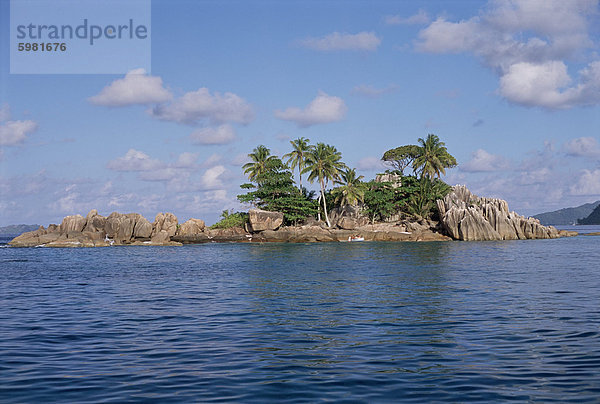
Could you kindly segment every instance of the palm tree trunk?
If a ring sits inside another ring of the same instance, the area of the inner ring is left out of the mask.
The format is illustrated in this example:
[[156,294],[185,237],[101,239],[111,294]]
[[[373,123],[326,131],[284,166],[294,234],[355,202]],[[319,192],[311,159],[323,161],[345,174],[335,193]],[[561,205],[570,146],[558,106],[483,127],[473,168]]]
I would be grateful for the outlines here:
[[318,220],[320,223],[321,219],[321,214],[320,210],[321,206],[321,192],[318,197],[318,203],[319,207],[318,212]]
[[323,202],[325,219],[328,226],[330,229],[331,225],[328,216],[327,210],[326,199],[324,193],[324,185],[322,180],[321,183],[321,191]]

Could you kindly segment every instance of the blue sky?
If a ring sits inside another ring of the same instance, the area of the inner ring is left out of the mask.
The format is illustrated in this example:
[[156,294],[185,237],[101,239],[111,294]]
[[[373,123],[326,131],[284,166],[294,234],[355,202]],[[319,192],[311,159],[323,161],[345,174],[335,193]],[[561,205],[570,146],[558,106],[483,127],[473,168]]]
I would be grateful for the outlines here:
[[85,214],[94,207],[107,216],[112,211],[141,213],[151,220],[157,212],[171,211],[182,221],[194,216],[213,223],[224,208],[242,209],[235,198],[245,180],[240,167],[254,147],[263,143],[279,156],[289,151],[289,141],[300,136],[335,145],[343,154],[344,161],[369,179],[385,169],[378,160],[387,149],[414,142],[430,133],[437,134],[460,163],[443,178],[450,184],[465,184],[476,194],[507,199],[510,209],[526,215],[600,200],[600,22],[598,1],[359,1],[288,2],[268,1],[152,1],[151,70],[132,65],[128,74],[9,74],[9,1],[0,0],[0,148],[0,225],[19,223],[57,223],[67,214]]

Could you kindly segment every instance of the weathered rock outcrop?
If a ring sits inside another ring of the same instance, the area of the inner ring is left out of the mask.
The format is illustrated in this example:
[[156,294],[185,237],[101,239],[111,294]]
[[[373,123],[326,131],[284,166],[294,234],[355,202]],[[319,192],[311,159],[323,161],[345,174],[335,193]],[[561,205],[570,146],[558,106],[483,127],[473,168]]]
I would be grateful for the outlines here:
[[[54,224],[20,235],[8,244],[18,247],[44,246],[49,247],[95,247],[117,245],[179,245],[185,243],[236,242],[327,242],[348,241],[350,236],[360,235],[367,241],[445,241],[453,239],[460,240],[510,240],[534,238],[551,238],[578,235],[574,232],[558,231],[553,227],[542,226],[537,219],[526,218],[508,210],[508,205],[504,200],[475,197],[465,186],[456,186],[451,193],[442,200],[437,201],[441,222],[429,220],[412,221],[404,219],[393,223],[368,224],[368,219],[363,216],[359,208],[349,206],[332,211],[331,217],[336,226],[330,228],[315,219],[308,219],[304,226],[282,227],[283,213],[253,209],[249,210],[249,222],[247,228],[209,229],[201,219],[190,219],[179,226],[177,216],[170,213],[158,213],[153,224],[137,212],[125,214],[114,212],[107,217],[102,216],[95,210],[90,211],[86,217],[75,215],[65,217],[59,226]],[[442,229],[447,235],[441,234]]]
[[279,212],[275,212],[267,211],[259,209],[250,209],[248,213],[249,215],[249,230],[252,232],[258,232],[266,230],[275,230],[281,226],[283,222],[283,213]]
[[527,218],[509,211],[507,202],[500,199],[479,197],[471,193],[465,186],[458,185],[442,200],[438,200],[437,203],[442,225],[446,233],[454,239],[469,241],[492,240],[541,239],[557,238],[568,234],[560,232],[552,226],[547,227],[540,224],[539,220],[532,218]]
[[277,230],[265,230],[253,233],[249,233],[241,228],[211,230],[192,236],[175,236],[173,240],[186,243],[231,242],[249,242],[253,243],[280,242],[304,243],[321,242],[343,242],[348,241],[349,236],[359,234],[367,241],[448,241],[452,238],[433,231],[428,227],[422,226],[419,231],[407,232],[404,225],[380,224],[361,226],[353,230],[329,228],[311,223],[303,226],[291,227],[282,227]]
[[330,222],[334,225],[341,229],[348,230],[353,230],[369,223],[369,219],[363,215],[362,209],[358,206],[346,205],[345,206],[332,209],[329,215]]
[[176,235],[181,236],[191,236],[195,235],[200,234],[204,231],[205,227],[205,222],[200,219],[193,219],[193,218],[180,225],[176,232]]
[[80,215],[73,215],[71,216],[66,216],[63,220],[60,226],[60,230],[62,233],[73,232],[82,232],[86,224],[86,218]]
[[382,183],[382,182],[386,182],[391,183],[392,188],[398,188],[402,186],[402,176],[398,174],[392,173],[384,173],[380,174],[376,174],[375,182]]
[[65,217],[60,225],[51,225],[46,228],[42,227],[32,232],[24,233],[11,241],[10,245],[20,247],[42,246],[53,247],[92,247],[135,244],[144,245],[179,245],[171,240],[177,228],[177,218],[170,213],[157,215],[157,220],[153,225],[140,214],[135,213],[123,214],[114,211],[108,217],[100,216],[96,210],[91,210],[85,218],[79,214]]

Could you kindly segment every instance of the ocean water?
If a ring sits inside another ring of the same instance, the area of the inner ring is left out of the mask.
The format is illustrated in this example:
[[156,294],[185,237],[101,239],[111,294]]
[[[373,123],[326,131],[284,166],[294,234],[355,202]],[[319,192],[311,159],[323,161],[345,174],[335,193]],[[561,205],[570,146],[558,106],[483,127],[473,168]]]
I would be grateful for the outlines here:
[[566,239],[490,242],[267,244],[209,244],[178,247],[121,247],[90,249],[0,248],[0,403],[73,402],[399,402],[479,402],[502,401],[539,402],[596,402],[600,401],[600,236],[580,236]]

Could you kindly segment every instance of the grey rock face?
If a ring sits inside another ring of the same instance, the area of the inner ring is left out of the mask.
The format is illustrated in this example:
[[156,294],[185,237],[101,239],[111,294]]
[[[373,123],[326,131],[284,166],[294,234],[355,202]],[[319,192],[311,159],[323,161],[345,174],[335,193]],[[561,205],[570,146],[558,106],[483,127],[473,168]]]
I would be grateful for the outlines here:
[[153,226],[147,219],[142,216],[139,216],[136,221],[133,232],[133,238],[147,238],[151,237]]
[[283,213],[279,212],[272,212],[259,209],[250,209],[248,213],[249,213],[249,230],[252,232],[257,232],[267,230],[275,230],[281,226],[283,222]]
[[369,219],[363,215],[363,209],[359,206],[345,205],[345,206],[332,209],[329,214],[329,218],[331,223],[342,229],[352,230],[353,229],[360,226],[363,226],[369,223]]
[[[60,226],[50,225],[46,230],[43,226],[32,232],[25,233],[9,242],[12,246],[23,247],[39,246],[60,247],[94,247],[127,244],[156,245],[174,245],[171,239],[177,229],[177,218],[170,213],[157,215],[158,221],[154,225],[141,215],[136,213],[123,214],[114,212],[107,217],[100,216],[96,210],[91,210],[85,218],[80,215],[66,216]],[[196,226],[204,225],[204,221],[199,221]],[[154,233],[155,228],[159,230]]]
[[60,232],[65,233],[70,231],[74,231],[81,232],[86,224],[86,218],[80,215],[73,215],[71,216],[66,216],[63,220],[60,226]]
[[486,240],[546,239],[560,237],[559,232],[553,227],[542,226],[538,220],[533,218],[526,218],[514,212],[510,212],[506,201],[493,198],[481,198],[471,193],[465,186],[458,185],[442,200],[438,200],[437,204],[441,219],[442,226],[448,235],[457,240],[473,241]]
[[192,236],[197,235],[203,232],[205,228],[205,222],[200,219],[196,219],[192,218],[187,221],[180,226],[176,233],[177,236]]
[[375,180],[375,182],[381,183],[384,182],[390,182],[393,188],[397,188],[401,187],[402,183],[402,176],[398,175],[399,174],[388,173],[384,173],[382,174],[377,174]]
[[164,231],[171,237],[175,235],[177,230],[178,220],[174,214],[170,213],[158,213],[155,218],[154,225],[153,223],[152,237],[153,237],[162,231]]

